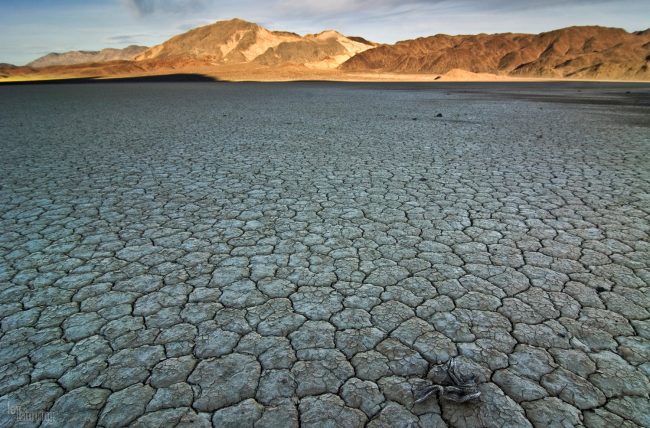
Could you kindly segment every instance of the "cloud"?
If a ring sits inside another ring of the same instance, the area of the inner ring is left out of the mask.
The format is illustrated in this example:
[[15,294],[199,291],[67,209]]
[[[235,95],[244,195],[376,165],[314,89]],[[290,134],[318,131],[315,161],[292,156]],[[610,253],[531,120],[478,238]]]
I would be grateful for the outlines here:
[[145,34],[128,34],[124,35],[119,35],[111,36],[106,38],[107,42],[111,43],[120,44],[135,44],[140,43],[140,39],[141,40],[148,35]]
[[168,14],[185,14],[194,13],[202,10],[207,7],[207,0],[123,0],[127,7],[139,17],[143,17],[159,13]]
[[327,1],[317,0],[276,0],[276,5],[291,15],[325,15],[330,16],[354,12],[363,12],[383,14],[392,11],[419,9],[430,10],[439,10],[465,12],[480,12],[521,11],[552,8],[559,6],[572,6],[589,5],[609,3],[616,4],[617,0],[457,0],[453,1],[449,0],[331,0]]
[[214,22],[215,21],[209,20],[198,20],[196,21],[186,22],[176,25],[176,29],[181,32],[185,32],[196,28],[199,27],[208,25]]
[[[327,19],[361,19],[381,16],[400,15],[410,12],[418,14],[434,13],[483,13],[494,14],[523,12],[541,10],[570,8],[576,6],[594,6],[606,4],[616,5],[619,0],[121,0],[137,17],[144,17],[158,15],[178,16],[198,18],[232,15],[244,18],[261,17],[274,20],[301,19],[312,21]],[[633,2],[642,0],[630,0]]]

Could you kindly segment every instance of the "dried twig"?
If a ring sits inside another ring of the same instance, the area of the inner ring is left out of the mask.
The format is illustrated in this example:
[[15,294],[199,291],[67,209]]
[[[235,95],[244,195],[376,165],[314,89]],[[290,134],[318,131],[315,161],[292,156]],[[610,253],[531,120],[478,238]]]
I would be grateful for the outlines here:
[[446,365],[446,369],[451,385],[430,385],[415,392],[416,398],[415,403],[423,402],[437,392],[439,397],[443,399],[459,403],[463,403],[475,400],[479,398],[481,393],[478,389],[478,380],[476,376],[472,376],[468,378],[463,377],[459,372],[456,361],[452,357]]

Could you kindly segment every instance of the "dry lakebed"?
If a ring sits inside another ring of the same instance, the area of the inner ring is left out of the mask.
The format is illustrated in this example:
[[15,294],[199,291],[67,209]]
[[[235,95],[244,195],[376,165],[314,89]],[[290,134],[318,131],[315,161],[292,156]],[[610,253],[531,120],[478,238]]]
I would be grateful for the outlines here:
[[650,85],[609,83],[234,83],[176,82],[0,86],[0,427],[170,427],[649,427],[650,419]]

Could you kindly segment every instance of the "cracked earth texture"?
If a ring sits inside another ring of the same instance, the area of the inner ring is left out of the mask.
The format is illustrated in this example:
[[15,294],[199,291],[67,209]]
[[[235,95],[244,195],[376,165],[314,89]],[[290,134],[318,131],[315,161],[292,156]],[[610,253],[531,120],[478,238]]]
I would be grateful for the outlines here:
[[[650,426],[650,136],[647,86],[557,84],[433,85],[150,83],[0,87],[0,258],[0,426],[40,426],[395,427]],[[479,376],[481,397],[478,403],[459,404],[434,398],[414,405],[414,390],[423,384],[442,382],[445,361],[455,356],[463,373]]]

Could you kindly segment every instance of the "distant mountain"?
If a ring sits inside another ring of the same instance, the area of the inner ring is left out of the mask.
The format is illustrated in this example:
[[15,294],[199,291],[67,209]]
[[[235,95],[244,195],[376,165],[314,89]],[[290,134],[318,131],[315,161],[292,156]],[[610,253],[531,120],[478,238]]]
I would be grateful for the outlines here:
[[359,71],[443,74],[455,69],[460,69],[475,73],[484,73],[528,77],[564,78],[625,79],[650,79],[650,31],[629,33],[621,29],[592,26],[566,28],[539,34],[498,34],[460,35],[456,36],[440,35],[399,42],[393,45],[385,45],[360,53],[341,65],[341,69],[348,72]]
[[72,51],[61,53],[51,53],[41,57],[26,65],[34,68],[40,68],[52,66],[71,65],[91,63],[101,63],[110,61],[125,60],[132,60],[137,56],[149,48],[143,46],[132,45],[122,49],[107,48],[100,51]]
[[79,51],[46,55],[23,67],[0,65],[0,79],[29,80],[45,78],[92,77],[119,77],[183,73],[208,75],[223,80],[459,80],[500,80],[516,78],[551,78],[621,80],[650,80],[650,30],[630,33],[622,29],[593,26],[571,27],[538,34],[517,34],[439,35],[398,42],[392,45],[380,45],[357,36],[346,36],[334,30],[304,35],[283,31],[271,31],[256,24],[239,19],[231,19],[196,28],[173,37],[154,47],[131,46],[124,49],[106,49],[97,52]]
[[254,63],[259,65],[276,66],[289,64],[328,68],[334,68],[358,53],[374,47],[373,43],[360,39],[352,39],[334,31],[327,31],[314,35],[301,36],[292,32],[270,31],[256,24],[238,19],[219,21],[212,24],[194,29],[170,39],[160,45],[151,48],[136,57],[136,61],[154,61],[162,65],[176,66],[200,62],[211,65]]
[[6,78],[12,75],[12,74],[18,67],[12,64],[4,63],[0,63],[0,78]]
[[153,47],[138,56],[136,60],[141,61],[154,59],[162,62],[179,62],[185,60],[199,60],[214,64],[239,63],[251,61],[269,48],[286,41],[299,40],[300,36],[294,33],[269,31],[253,23],[237,19],[226,21],[219,21],[209,25],[196,28],[182,34],[175,36],[159,45]]

